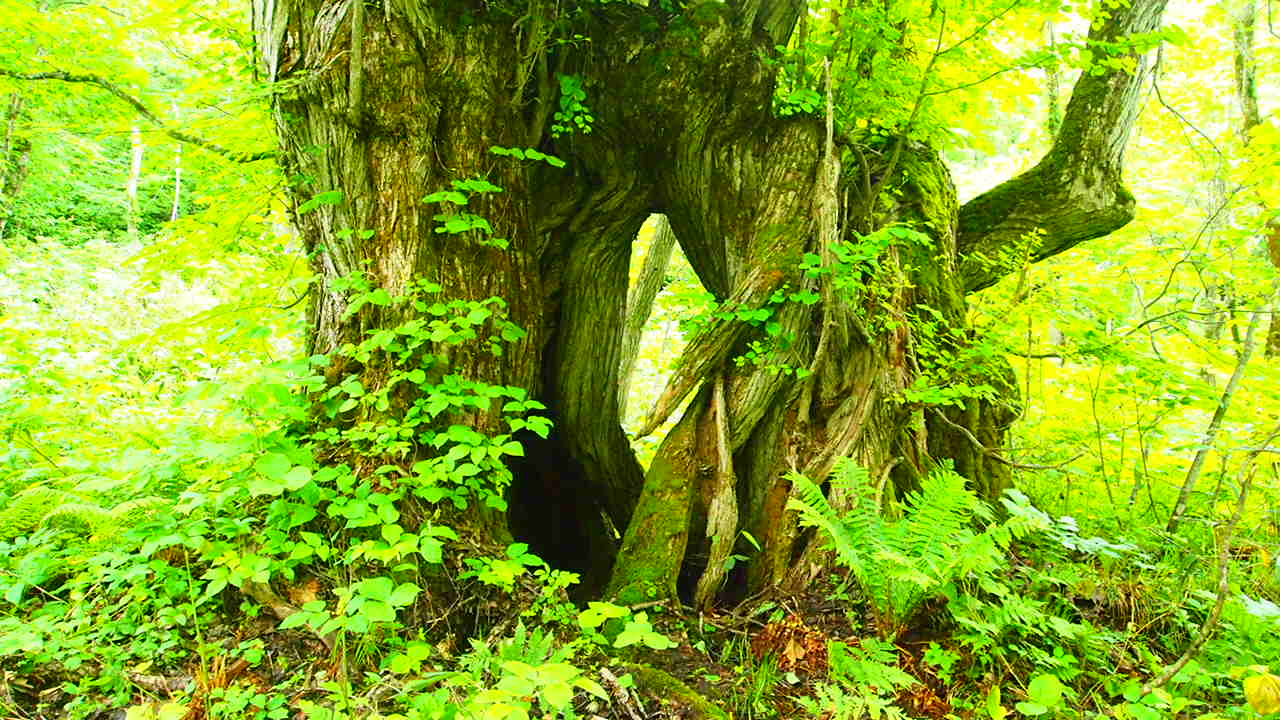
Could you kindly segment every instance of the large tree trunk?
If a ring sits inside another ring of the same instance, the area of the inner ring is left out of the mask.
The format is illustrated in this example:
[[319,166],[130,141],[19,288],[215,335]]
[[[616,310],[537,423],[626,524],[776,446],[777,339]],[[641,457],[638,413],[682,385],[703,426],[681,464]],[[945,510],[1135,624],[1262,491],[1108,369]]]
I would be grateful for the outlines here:
[[[415,361],[432,358],[435,379],[451,374],[495,386],[523,388],[547,404],[556,429],[549,440],[522,432],[526,457],[515,463],[509,528],[556,564],[583,572],[587,585],[598,587],[608,575],[615,550],[612,529],[626,527],[642,478],[617,419],[615,387],[629,243],[647,213],[647,200],[616,174],[604,182],[582,170],[558,170],[540,162],[522,162],[490,153],[490,147],[523,148],[538,145],[551,98],[545,76],[531,77],[525,49],[546,41],[531,27],[524,45],[517,41],[513,17],[440,3],[395,3],[365,16],[357,40],[363,65],[348,68],[352,45],[351,2],[326,0],[276,2],[260,0],[255,10],[264,62],[272,81],[297,81],[277,104],[277,123],[296,206],[324,192],[341,191],[341,201],[296,216],[318,279],[308,314],[308,353],[330,354],[376,330],[423,318],[422,310],[369,304],[352,313],[341,280],[359,273],[393,297],[407,294],[415,282],[435,283],[439,300],[481,302],[501,297],[506,318],[528,334],[495,354],[486,339],[496,328],[482,328],[478,342],[424,346]],[[425,196],[477,177],[501,187],[503,192],[473,194],[463,210],[488,221],[494,232],[445,233],[435,215],[457,211],[456,205],[424,203]],[[338,355],[325,371],[330,385],[356,378],[367,391],[383,386],[397,367],[385,356],[361,362]],[[496,400],[489,408],[443,412],[424,432],[458,424],[492,435],[508,431]],[[410,389],[388,410],[363,405],[339,419],[344,426],[392,419],[418,400]],[[397,454],[358,452],[343,458],[368,471],[388,463],[409,469],[421,451]],[[486,529],[501,540],[507,529],[492,521]],[[505,238],[506,248],[489,241]]]
[[[527,390],[547,405],[556,429],[546,441],[525,432],[526,456],[511,464],[510,510],[488,514],[475,527],[500,541],[508,530],[554,563],[583,573],[586,589],[632,600],[698,595],[700,601],[805,579],[828,560],[802,539],[787,505],[789,468],[820,481],[843,455],[907,486],[936,463],[949,460],[989,496],[1009,484],[1008,468],[993,461],[1017,404],[1007,365],[969,358],[964,293],[992,282],[1009,269],[975,262],[965,249],[990,253],[1020,241],[1028,222],[1042,218],[1041,257],[1116,228],[1131,217],[1132,199],[1119,184],[1120,161],[1141,77],[1117,69],[1080,81],[1063,121],[1083,150],[1061,145],[1038,176],[1016,179],[985,200],[966,228],[948,172],[932,149],[903,137],[834,140],[829,116],[773,116],[774,47],[785,45],[805,5],[799,0],[693,3],[674,14],[630,4],[434,3],[398,0],[361,10],[349,0],[256,0],[259,42],[269,79],[283,83],[276,115],[300,227],[319,279],[309,314],[309,350],[335,355],[325,374],[331,387],[357,379],[366,390],[385,386],[407,360],[384,354],[358,358],[339,350],[375,332],[423,318],[427,306],[366,304],[353,310],[344,279],[360,273],[390,296],[406,295],[417,280],[436,284],[441,300],[505,300],[505,317],[528,333],[495,355],[485,337],[458,345],[425,344],[411,359],[436,374]],[[643,477],[619,424],[617,388],[631,240],[649,212],[664,212],[696,273],[722,306],[692,340],[647,424],[651,430],[692,394],[694,398]],[[552,70],[585,79],[592,131],[550,132],[559,97]],[[412,443],[399,451],[343,445],[331,451],[367,473],[391,464],[411,483],[413,462],[445,449]],[[448,411],[414,431],[424,435],[456,423],[496,435],[507,430],[497,405]],[[400,386],[391,405],[361,404],[332,420],[341,428],[401,417],[423,389]],[[1099,26],[1106,39],[1154,28],[1163,0],[1140,0]],[[742,529],[764,545],[745,573],[703,575],[731,550]],[[471,178],[484,178],[505,191],[471,195],[465,207],[422,199]],[[464,212],[486,218],[494,231],[442,232],[437,216]],[[489,148],[536,148],[568,161],[566,169],[493,154]],[[870,257],[832,274],[845,247],[885,240]],[[1065,182],[1051,208],[1040,203],[1049,182]],[[804,272],[804,258],[817,256],[828,274]],[[338,189],[341,203],[306,202]],[[555,42],[577,34],[591,43]]]

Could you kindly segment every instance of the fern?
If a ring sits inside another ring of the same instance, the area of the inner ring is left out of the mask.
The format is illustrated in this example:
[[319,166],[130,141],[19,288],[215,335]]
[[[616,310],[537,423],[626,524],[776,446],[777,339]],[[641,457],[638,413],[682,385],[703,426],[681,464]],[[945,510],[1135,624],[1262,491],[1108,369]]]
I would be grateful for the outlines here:
[[975,517],[990,520],[990,511],[966,486],[964,478],[948,468],[940,468],[924,478],[919,491],[907,494],[903,519],[889,523],[881,517],[867,471],[848,459],[838,462],[832,477],[832,486],[847,488],[852,508],[841,513],[833,507],[818,485],[796,472],[790,476],[795,491],[787,506],[799,512],[803,525],[817,528],[826,536],[840,563],[848,567],[867,601],[881,636],[892,637],[901,632],[926,600],[941,596],[950,584],[973,573],[989,571],[998,567],[1012,531],[1004,525],[993,525],[986,531],[976,534],[971,527]]
[[109,511],[97,505],[86,502],[69,502],[60,505],[48,512],[41,521],[41,527],[68,531],[74,535],[89,536],[96,534],[100,528],[108,527],[111,523],[112,517]]
[[7,507],[0,511],[0,540],[10,540],[42,528],[66,531],[76,536],[109,539],[155,515],[158,511],[171,505],[169,501],[156,497],[146,497],[124,502],[110,509],[102,507],[76,494],[41,486],[26,490],[13,497]]
[[0,514],[0,540],[9,540],[30,533],[40,527],[42,520],[49,512],[66,503],[80,502],[80,498],[69,493],[42,486],[36,486],[28,489],[14,496]]

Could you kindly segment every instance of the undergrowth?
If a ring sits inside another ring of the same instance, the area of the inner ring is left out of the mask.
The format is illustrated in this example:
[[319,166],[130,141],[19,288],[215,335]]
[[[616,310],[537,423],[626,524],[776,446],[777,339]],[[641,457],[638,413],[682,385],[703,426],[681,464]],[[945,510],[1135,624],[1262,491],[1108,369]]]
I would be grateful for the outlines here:
[[[831,479],[793,477],[792,505],[832,548],[843,570],[824,578],[822,596],[789,603],[769,599],[737,613],[700,616],[679,607],[630,608],[568,601],[576,576],[552,568],[518,542],[495,548],[472,543],[459,512],[504,503],[505,460],[522,452],[513,434],[549,429],[541,407],[516,389],[467,384],[445,372],[387,374],[394,382],[418,384],[425,404],[406,408],[420,415],[501,396],[509,432],[487,435],[457,427],[429,436],[440,451],[431,462],[364,473],[329,459],[336,447],[381,451],[428,427],[403,414],[388,428],[354,423],[313,435],[301,433],[327,359],[279,360],[297,353],[283,338],[297,317],[227,300],[238,288],[215,267],[154,275],[130,269],[153,249],[93,241],[79,246],[6,245],[0,430],[7,442],[0,456],[0,710],[8,716],[94,718],[125,709],[128,718],[409,718],[623,717],[659,709],[693,687],[741,717],[1013,717],[1248,718],[1265,705],[1280,652],[1280,598],[1273,539],[1254,531],[1239,543],[1221,623],[1201,652],[1165,687],[1143,696],[1141,685],[1185,649],[1213,608],[1214,528],[1193,522],[1173,536],[1141,523],[1101,533],[1014,490],[989,508],[948,468],[937,468],[900,502],[853,461],[842,461]],[[489,333],[495,348],[520,336],[495,302],[476,306],[439,299],[439,323],[401,326],[343,350],[352,358],[417,363],[424,333]],[[336,414],[386,401],[387,389],[336,383],[320,404]],[[425,284],[403,298],[379,297],[353,276],[350,291],[374,303],[420,303],[437,292]],[[270,286],[291,286],[289,266],[262,264]],[[449,614],[458,603],[471,607],[465,625]],[[84,317],[97,313],[105,324],[90,331]],[[658,682],[654,666],[682,679]]]

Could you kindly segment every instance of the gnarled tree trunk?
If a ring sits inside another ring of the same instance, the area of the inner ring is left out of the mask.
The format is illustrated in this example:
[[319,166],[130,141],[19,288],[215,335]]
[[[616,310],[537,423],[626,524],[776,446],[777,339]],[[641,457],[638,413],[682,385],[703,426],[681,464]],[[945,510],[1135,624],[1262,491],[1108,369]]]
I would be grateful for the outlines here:
[[[255,0],[259,45],[269,79],[281,83],[276,118],[296,207],[317,206],[296,218],[319,278],[309,315],[309,349],[324,354],[426,313],[421,307],[366,304],[353,311],[343,280],[358,272],[392,296],[405,294],[417,280],[436,284],[442,299],[505,300],[505,316],[528,333],[495,355],[486,340],[421,348],[433,368],[485,383],[525,388],[547,405],[556,427],[548,440],[525,434],[526,457],[513,464],[509,511],[486,531],[527,540],[552,562],[582,572],[588,593],[607,591],[628,601],[693,595],[708,565],[717,566],[744,529],[763,545],[743,572],[703,580],[700,600],[804,580],[827,559],[804,542],[786,505],[790,468],[821,480],[841,455],[906,485],[937,462],[949,460],[989,496],[1008,485],[1008,470],[993,458],[1017,409],[1008,367],[966,358],[965,294],[990,284],[1012,268],[998,260],[1003,251],[1032,241],[1037,260],[1116,229],[1132,218],[1133,198],[1120,185],[1120,164],[1143,74],[1111,69],[1078,82],[1054,149],[1038,167],[959,209],[948,172],[933,149],[908,139],[835,138],[826,115],[774,116],[775,47],[786,44],[806,4],[801,0],[698,2],[670,12],[628,4],[395,0],[362,8],[349,0]],[[620,426],[616,392],[631,241],[649,212],[664,212],[694,270],[721,307],[690,343],[647,425],[654,427],[692,394],[693,400],[643,475]],[[493,231],[436,232],[459,207],[423,198],[479,177],[504,191],[470,195],[465,212],[486,218]],[[1137,0],[1095,27],[1095,38],[1110,41],[1156,28],[1164,0]],[[357,379],[366,389],[385,384],[395,368],[377,355],[361,362],[339,355],[326,371],[331,385]],[[506,431],[497,407],[445,412],[433,426],[464,424],[492,434]],[[418,444],[412,450],[355,459],[366,473],[388,464],[408,469],[432,449]],[[591,117],[562,103],[555,72],[585,83]],[[564,168],[492,154],[490,147],[536,149],[567,161]],[[362,406],[337,419],[347,426],[398,412]],[[342,199],[333,204],[306,201],[337,189]],[[875,252],[857,261],[843,254],[854,245]],[[556,42],[581,35],[591,42]]]

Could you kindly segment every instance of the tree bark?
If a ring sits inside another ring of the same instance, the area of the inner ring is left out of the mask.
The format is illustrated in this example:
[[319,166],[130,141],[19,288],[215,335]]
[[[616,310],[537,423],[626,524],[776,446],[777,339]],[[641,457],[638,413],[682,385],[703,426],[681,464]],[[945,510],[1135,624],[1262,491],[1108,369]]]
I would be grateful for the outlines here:
[[4,137],[0,151],[0,239],[4,238],[18,196],[28,173],[31,145],[30,140],[18,133],[19,123],[24,103],[21,95],[15,92],[11,94],[5,110]]
[[[424,313],[367,305],[352,313],[340,281],[359,272],[393,296],[406,294],[414,281],[435,283],[440,299],[482,302],[497,296],[505,302],[505,317],[528,333],[496,355],[482,342],[423,347],[423,356],[438,359],[434,370],[498,386],[523,388],[547,404],[556,429],[548,441],[524,433],[525,458],[513,466],[510,527],[555,563],[584,573],[588,586],[607,577],[615,550],[610,525],[625,528],[639,491],[642,475],[619,424],[615,396],[630,244],[650,205],[633,178],[617,171],[606,177],[493,155],[490,147],[524,148],[541,143],[539,127],[553,98],[530,57],[547,40],[531,27],[520,43],[512,16],[449,4],[394,3],[363,18],[360,69],[332,60],[351,56],[351,2],[344,0],[259,1],[255,14],[266,77],[293,88],[277,100],[276,121],[296,208],[323,191],[341,190],[342,200],[296,217],[319,281],[308,310],[308,353],[325,355],[364,338],[371,331],[412,320]],[[503,191],[472,196],[465,211],[488,220],[494,232],[439,233],[437,216],[453,209],[446,204],[426,206],[423,197],[471,178],[483,178]],[[339,357],[325,371],[331,385],[355,377],[369,390],[385,382],[390,368],[381,360],[360,363]],[[506,431],[497,404],[488,409],[442,413],[436,426],[465,425],[490,435]],[[408,468],[421,457],[347,458],[367,469],[390,463]],[[364,76],[358,123],[353,123],[351,81]],[[346,424],[385,419],[389,412],[363,407]],[[617,152],[602,138],[600,164]],[[506,239],[506,249],[489,242],[494,236]]]

